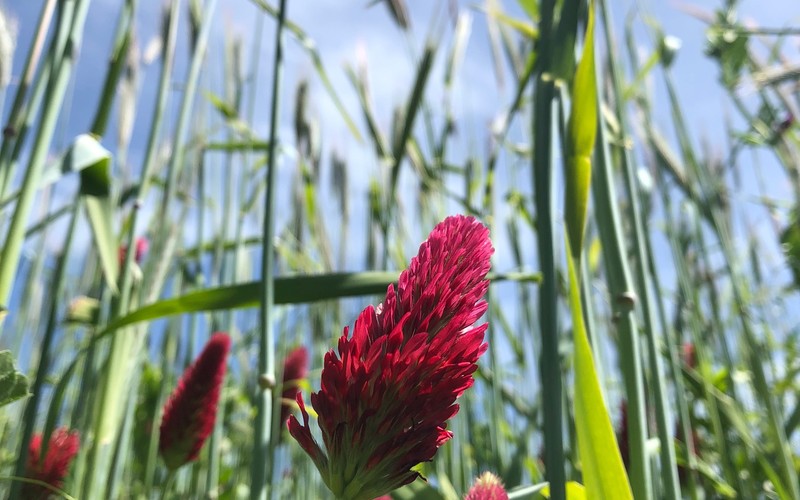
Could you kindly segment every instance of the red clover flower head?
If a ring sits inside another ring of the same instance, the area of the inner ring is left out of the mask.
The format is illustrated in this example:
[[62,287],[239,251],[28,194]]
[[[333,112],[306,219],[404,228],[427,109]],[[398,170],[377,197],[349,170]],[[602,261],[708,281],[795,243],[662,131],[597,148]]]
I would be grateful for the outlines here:
[[213,429],[216,417],[219,398],[225,375],[227,355],[230,349],[230,337],[224,333],[215,333],[209,340],[202,352],[191,366],[187,368],[174,391],[165,405],[160,429],[159,444],[159,451],[169,469],[174,470],[187,463],[196,459],[203,445]]
[[[25,476],[29,478],[44,482],[56,488],[61,488],[72,461],[79,451],[80,441],[77,431],[70,432],[65,428],[58,428],[53,431],[50,437],[46,451],[46,455],[42,458],[42,434],[35,434],[30,441]],[[38,499],[44,499],[49,497],[53,491],[27,482],[23,487],[22,494],[23,498]]]
[[315,463],[325,483],[337,498],[352,500],[368,500],[385,494],[420,477],[414,467],[423,462],[431,461],[436,452],[453,434],[446,429],[447,421],[460,410],[455,402],[472,384],[477,361],[487,348],[483,340],[488,324],[474,325],[488,308],[483,299],[489,284],[486,279],[493,250],[487,228],[471,217],[453,215],[435,227],[408,268],[400,275],[396,289],[390,284],[384,301],[377,308],[367,307],[356,320],[351,333],[346,327],[338,343],[338,352],[330,351],[325,355],[320,390],[311,395],[311,404],[317,414],[325,452],[312,435],[302,396],[296,397],[304,418],[302,424],[292,415],[288,422],[289,431]]

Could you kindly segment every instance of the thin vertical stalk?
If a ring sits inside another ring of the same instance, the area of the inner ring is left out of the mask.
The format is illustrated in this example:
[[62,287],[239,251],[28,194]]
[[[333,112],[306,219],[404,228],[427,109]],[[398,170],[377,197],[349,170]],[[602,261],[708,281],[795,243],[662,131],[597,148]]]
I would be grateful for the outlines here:
[[[52,345],[58,323],[58,306],[64,287],[68,256],[76,230],[79,211],[81,204],[76,200],[73,205],[62,252],[58,259],[51,287],[53,291],[50,300],[44,337],[40,346],[40,356],[36,373],[31,390],[32,395],[27,401],[22,419],[22,429],[14,475],[19,476],[24,476],[29,450],[28,445],[30,441],[37,418],[39,406],[42,398],[42,390],[46,382],[48,371],[52,365]],[[20,493],[21,482],[13,481],[9,496],[10,500],[15,500]]]
[[[29,268],[25,282],[19,293],[21,297],[26,297],[27,311],[18,317],[14,325],[5,332],[5,337],[0,336],[0,344],[12,352],[21,352],[24,339],[28,336],[27,332],[39,331],[43,320],[41,312],[45,301],[42,293],[37,290],[43,285],[39,280],[45,270],[45,264],[48,256],[47,247],[48,233],[46,229],[38,239],[34,252],[35,257]],[[50,211],[55,190],[48,190],[47,194],[43,196],[41,207],[41,213],[46,214]],[[66,207],[67,213],[71,212],[72,207]],[[33,296],[38,298],[32,301]]]
[[59,30],[53,38],[47,60],[45,64],[54,69],[45,94],[46,105],[34,143],[19,198],[12,217],[0,258],[0,305],[7,304],[14,282],[25,235],[25,226],[37,192],[42,172],[72,71],[81,45],[85,20],[91,0],[68,0],[61,3]]
[[[608,229],[599,232],[608,278],[614,316],[619,334],[619,358],[627,397],[630,469],[629,473],[634,499],[653,499],[650,475],[650,464],[645,448],[647,439],[643,372],[640,345],[634,318],[635,295],[627,262],[626,248],[622,235],[621,220],[616,203],[618,199],[614,184],[607,131],[601,120],[598,130],[596,148],[596,161],[592,179],[592,190],[598,226]],[[604,2],[602,2],[604,17],[606,19]],[[598,81],[598,89],[602,87]]]
[[131,389],[128,398],[125,412],[115,445],[111,464],[109,470],[109,474],[105,492],[105,498],[120,498],[120,480],[126,464],[126,460],[130,455],[130,445],[136,408],[138,403],[137,394],[142,373],[142,361],[140,357],[137,361],[133,370],[133,378],[130,385]]
[[217,0],[207,0],[203,12],[202,25],[195,44],[180,109],[173,143],[172,156],[169,167],[164,196],[162,200],[162,214],[166,217],[169,212],[169,207],[176,194],[178,181],[183,168],[186,149],[186,139],[188,132],[189,123],[195,108],[194,103],[199,76],[204,60],[208,40],[213,22]]
[[[487,333],[488,350],[490,366],[493,376],[490,382],[490,391],[488,396],[486,409],[489,422],[489,439],[495,459],[495,463],[505,466],[505,441],[502,437],[501,424],[504,420],[502,399],[500,393],[500,388],[503,378],[503,370],[498,351],[496,339],[497,329],[490,329]],[[495,227],[495,218],[492,201],[493,195],[489,194],[485,198],[484,212],[487,216],[490,234],[496,234]],[[493,305],[498,299],[492,291],[490,287],[486,294],[486,301]],[[486,319],[489,324],[494,324],[494,308],[489,307],[486,314]]]
[[[657,429],[661,445],[661,472],[660,476],[663,480],[663,492],[664,498],[676,500],[680,497],[680,488],[678,480],[674,443],[671,432],[663,365],[660,350],[663,346],[663,340],[656,330],[651,293],[652,279],[649,273],[644,226],[638,188],[634,176],[633,167],[628,148],[623,148],[619,153],[625,190],[628,198],[627,215],[631,223],[636,283],[643,314],[644,332],[647,339],[648,362],[652,373],[650,377],[654,400]],[[617,66],[617,57],[613,48],[611,19],[609,17],[607,2],[603,2],[605,40],[610,52],[609,65],[616,114],[622,131],[626,133],[628,129],[621,86],[620,72]]]
[[[773,398],[764,369],[762,360],[767,358],[763,352],[763,346],[756,336],[752,326],[748,306],[743,289],[744,280],[737,266],[730,233],[729,221],[725,219],[719,206],[712,205],[698,208],[705,208],[708,215],[708,220],[721,247],[727,273],[730,278],[735,308],[740,323],[745,355],[752,373],[756,397],[766,410],[767,430],[777,449],[778,461],[785,483],[794,498],[800,498],[800,485],[794,464],[791,448],[785,433],[781,415]],[[688,130],[677,106],[673,106],[673,116],[676,132],[683,151],[687,158],[703,199],[714,202],[716,193],[708,192],[710,186],[714,186],[712,175],[704,164],[697,161],[692,151],[688,137]],[[674,99],[674,89],[666,72],[670,98]]]
[[552,137],[553,103],[555,92],[553,83],[540,78],[537,82],[535,101],[534,164],[535,200],[537,219],[537,246],[542,279],[539,289],[539,313],[541,324],[541,345],[540,363],[543,403],[546,477],[551,486],[551,499],[564,498],[566,477],[564,467],[563,421],[561,402],[564,395],[561,374],[557,303],[558,294],[557,287],[556,241],[553,224],[554,214],[554,193]]
[[8,121],[3,131],[3,140],[0,146],[0,199],[4,199],[13,179],[13,166],[16,158],[11,151],[21,151],[15,145],[24,141],[26,128],[24,124],[29,121],[27,117],[36,114],[41,97],[50,74],[51,64],[46,64],[35,83],[34,96],[39,95],[39,99],[34,98],[30,100],[28,106],[24,107],[25,97],[31,85],[35,72],[47,35],[48,30],[56,4],[56,0],[48,0],[42,8],[36,33],[22,72],[23,76],[18,86],[11,109],[8,115]]
[[[680,362],[676,349],[680,344],[680,340],[676,337],[675,332],[667,321],[663,297],[659,294],[655,301],[657,317],[665,338],[668,367],[675,386],[674,395],[680,429],[687,452],[686,461],[688,472],[688,488],[691,499],[697,499],[696,478],[696,454],[692,440],[692,436],[689,412],[682,375]],[[654,290],[663,290],[656,267],[655,255],[649,235],[644,241],[650,275],[652,276]],[[666,195],[666,190],[662,189],[663,198],[662,209],[667,214],[667,218],[671,217],[671,208]],[[658,169],[659,185],[664,185],[661,169]],[[668,222],[667,227],[675,227]],[[644,112],[649,116],[649,109]],[[672,241],[672,236],[668,236]]]
[[258,338],[259,350],[258,360],[259,380],[264,383],[259,384],[257,398],[257,411],[251,473],[250,498],[254,500],[267,498],[268,493],[272,490],[272,476],[274,451],[277,441],[272,432],[272,421],[273,405],[272,388],[275,383],[275,350],[272,319],[274,307],[274,270],[275,192],[276,150],[281,73],[283,68],[283,32],[286,15],[286,0],[281,0],[278,11],[274,51],[269,140],[267,163],[267,183],[264,201],[261,271],[261,301],[259,309],[259,321],[260,325]]
[[135,15],[137,0],[126,0],[121,10],[115,31],[117,35],[114,42],[113,51],[109,61],[109,65],[100,100],[100,104],[96,112],[91,129],[91,133],[99,137],[104,135],[112,107],[113,99],[117,92],[117,87],[128,56],[128,52],[133,39],[133,20]]
[[537,249],[542,278],[538,293],[541,340],[541,349],[539,361],[542,384],[542,402],[544,418],[544,432],[545,476],[550,485],[551,499],[564,500],[566,496],[566,483],[564,441],[564,420],[562,412],[562,400],[564,396],[559,348],[557,299],[556,240],[553,226],[554,216],[553,142],[555,89],[551,76],[546,74],[551,68],[551,49],[555,3],[553,0],[543,0],[541,7],[540,38],[537,54],[539,58],[540,68],[535,85],[533,124],[533,176],[535,204],[537,219]]

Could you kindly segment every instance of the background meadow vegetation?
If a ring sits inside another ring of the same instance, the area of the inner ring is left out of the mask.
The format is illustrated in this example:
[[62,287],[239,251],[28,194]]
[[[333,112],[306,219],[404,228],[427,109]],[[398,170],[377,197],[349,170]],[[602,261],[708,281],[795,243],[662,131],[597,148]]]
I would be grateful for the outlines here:
[[[30,438],[64,427],[78,431],[81,445],[62,490],[76,498],[327,498],[328,493],[312,463],[279,423],[282,359],[296,345],[307,346],[312,366],[303,393],[318,389],[323,356],[366,304],[376,304],[433,226],[450,213],[473,214],[490,228],[496,250],[488,298],[489,348],[450,428],[455,435],[422,470],[427,479],[395,491],[393,498],[460,499],[480,472],[491,470],[502,479],[512,498],[540,498],[547,481],[551,498],[565,498],[567,481],[586,485],[585,498],[611,498],[627,480],[615,451],[618,441],[634,498],[800,498],[799,456],[800,281],[800,83],[800,11],[787,0],[781,26],[738,15],[753,3],[717,0],[683,8],[678,14],[705,34],[705,46],[684,47],[664,29],[645,1],[630,5],[604,0],[538,0],[329,2],[272,0],[62,1],[9,2],[0,27],[0,105],[4,126],[0,155],[0,437],[0,495],[19,499]],[[231,334],[231,356],[215,429],[197,461],[181,469],[171,482],[157,449],[161,410],[176,381],[216,330]],[[328,42],[373,23],[394,41],[339,54],[315,42],[315,30]],[[688,105],[680,92],[696,85],[724,104],[725,114],[705,115],[696,95]],[[677,71],[679,59],[702,53],[711,64],[703,71]],[[334,16],[304,25],[314,8]]]

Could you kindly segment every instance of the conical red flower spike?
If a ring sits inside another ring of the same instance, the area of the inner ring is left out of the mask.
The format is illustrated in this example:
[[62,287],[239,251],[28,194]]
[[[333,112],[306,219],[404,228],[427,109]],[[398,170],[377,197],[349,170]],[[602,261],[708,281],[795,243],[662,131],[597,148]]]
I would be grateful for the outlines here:
[[174,470],[187,463],[196,459],[203,445],[213,429],[216,417],[219,398],[225,375],[227,357],[230,347],[230,337],[224,333],[214,333],[202,352],[191,366],[187,368],[174,391],[165,405],[160,429],[159,444],[159,451],[169,469]]
[[384,302],[376,308],[367,307],[356,320],[351,336],[346,327],[338,343],[338,352],[330,351],[325,355],[320,391],[311,395],[311,403],[317,414],[326,454],[311,434],[308,415],[301,396],[296,397],[304,419],[302,424],[292,415],[287,425],[291,434],[312,458],[326,484],[337,498],[352,500],[369,500],[387,493],[420,477],[414,466],[432,459],[439,447],[452,437],[445,423],[458,412],[457,398],[472,385],[478,359],[487,348],[483,338],[488,325],[473,326],[488,308],[482,299],[488,288],[487,275],[493,250],[487,228],[471,217],[455,216],[446,219],[436,226],[406,270],[400,276],[397,287],[389,286]]
[[487,471],[477,478],[475,482],[463,500],[508,500],[509,496],[504,488],[502,481],[495,475]]
[[[29,446],[25,477],[41,481],[60,489],[69,470],[69,466],[79,450],[79,436],[77,431],[70,432],[65,428],[58,428],[52,432],[48,444],[45,457],[41,457],[42,447],[42,434],[37,434],[32,437]],[[41,486],[27,483],[22,487],[22,497],[28,499],[46,499],[54,492]]]

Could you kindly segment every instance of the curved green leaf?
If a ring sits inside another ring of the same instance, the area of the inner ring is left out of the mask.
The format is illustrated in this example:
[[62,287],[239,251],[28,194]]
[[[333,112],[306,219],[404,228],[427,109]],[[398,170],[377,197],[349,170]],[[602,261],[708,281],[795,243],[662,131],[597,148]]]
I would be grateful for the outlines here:
[[572,314],[575,350],[574,357],[575,372],[574,389],[575,422],[578,445],[578,453],[582,468],[584,484],[589,498],[621,500],[634,499],[631,490],[614,431],[602,393],[584,323],[580,294],[580,288],[575,267],[575,258],[567,257],[570,287],[570,303]]
[[[320,275],[279,277],[275,279],[275,304],[303,303],[336,298],[385,293],[387,286],[397,280],[399,272],[362,272],[360,273],[336,273]],[[163,300],[143,307],[109,323],[97,336],[102,336],[125,326],[177,314],[251,307],[259,305],[261,281],[255,281],[193,292],[182,296]]]
[[[295,304],[367,295],[383,295],[390,284],[396,282],[400,272],[382,271],[351,273],[336,273],[316,275],[279,277],[275,279],[275,304]],[[125,326],[145,321],[149,321],[173,315],[209,311],[251,307],[256,307],[259,303],[261,281],[250,282],[192,292],[182,296],[163,300],[145,306],[113,321],[107,325],[96,336],[101,337]],[[493,281],[539,282],[540,278],[539,274],[517,273],[491,274],[488,278]],[[70,318],[74,321],[81,320],[79,316]]]
[[567,159],[565,165],[565,183],[566,187],[565,206],[565,220],[570,238],[572,257],[579,255],[582,244],[587,211],[591,176],[591,156],[594,148],[597,126],[597,92],[595,78],[595,70],[593,41],[594,25],[593,1],[590,5],[588,24],[585,39],[583,54],[575,72],[571,93],[571,109],[567,129]]

